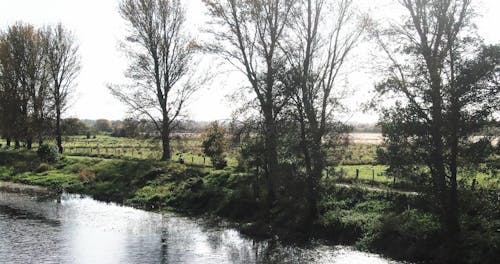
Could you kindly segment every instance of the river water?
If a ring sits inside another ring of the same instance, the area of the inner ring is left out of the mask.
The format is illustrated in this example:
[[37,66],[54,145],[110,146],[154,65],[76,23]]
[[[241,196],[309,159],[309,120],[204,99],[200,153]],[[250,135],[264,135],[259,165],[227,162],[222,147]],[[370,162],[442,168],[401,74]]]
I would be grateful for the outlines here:
[[285,245],[275,240],[256,241],[242,235],[234,229],[208,223],[203,219],[183,217],[175,214],[162,214],[144,211],[119,205],[100,202],[84,196],[64,194],[60,203],[55,200],[14,193],[0,192],[0,263],[129,263],[255,263],[397,263],[376,255],[360,252],[348,247],[327,245],[316,243],[307,246]]

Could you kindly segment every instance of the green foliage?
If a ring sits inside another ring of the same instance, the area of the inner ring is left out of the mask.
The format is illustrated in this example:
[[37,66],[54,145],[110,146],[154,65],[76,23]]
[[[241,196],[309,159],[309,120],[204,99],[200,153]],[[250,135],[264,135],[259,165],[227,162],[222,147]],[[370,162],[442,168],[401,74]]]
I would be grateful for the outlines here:
[[244,142],[239,145],[239,149],[237,158],[238,162],[238,168],[243,171],[249,171],[250,169],[254,169],[259,167],[262,168],[264,161],[264,155],[261,154],[264,153],[264,144],[260,138],[253,138],[247,137],[249,138],[245,138]]
[[129,118],[126,118],[123,122],[119,122],[113,123],[113,131],[111,135],[115,137],[119,137],[136,138],[139,136],[140,132],[140,121],[138,120],[133,119]]
[[381,162],[376,159],[376,154],[379,147],[378,146],[363,144],[355,144],[351,145],[343,146],[338,149],[331,150],[332,153],[329,153],[327,161],[330,163],[335,164],[335,160],[339,160],[339,163],[343,165],[365,165],[386,164],[385,162]]
[[44,163],[40,163],[36,169],[35,168],[35,172],[40,173],[48,171],[53,169],[53,168],[50,164]]
[[439,255],[440,224],[434,215],[413,209],[398,213],[391,213],[382,215],[380,219],[373,224],[372,229],[359,243],[359,246],[369,249],[376,250],[382,250],[395,257],[400,258],[429,261]]
[[61,120],[61,122],[62,134],[66,136],[84,135],[88,132],[89,134],[90,127],[77,118],[68,118]]
[[224,137],[225,136],[225,132],[224,128],[220,126],[217,122],[214,122],[206,129],[202,136],[202,141],[203,153],[207,156],[211,158],[214,168],[221,169],[227,166],[227,162],[225,161],[225,157],[224,153],[227,149],[227,145],[226,141]]
[[57,162],[59,155],[58,149],[56,146],[47,144],[43,144],[38,148],[37,153],[38,157],[44,162],[53,163]]
[[112,132],[112,126],[111,121],[110,121],[106,119],[97,119],[95,125],[95,129],[100,132]]
[[77,191],[82,189],[82,183],[73,175],[69,175],[61,173],[54,171],[49,171],[41,173],[26,173],[18,175],[13,179],[17,182],[34,185],[46,186],[47,187],[61,187],[64,189],[71,191]]
[[11,167],[8,167],[0,166],[0,180],[11,180],[14,175],[16,174],[15,170]]
[[[191,213],[210,213],[251,223],[245,228],[245,232],[269,235],[269,225],[262,223],[262,206],[255,191],[255,176],[251,173],[240,173],[230,167],[223,170],[192,167],[176,163],[145,160],[127,160],[64,156],[54,164],[48,166],[38,162],[33,163],[33,151],[0,151],[0,180],[5,180],[43,186],[91,195],[97,199],[119,202],[148,209],[170,209]],[[311,231],[319,237],[356,245],[360,248],[382,252],[397,258],[413,259],[417,261],[435,259],[442,253],[439,222],[430,207],[431,202],[425,197],[407,193],[372,190],[368,187],[354,188],[331,185],[339,180],[336,175],[322,181],[322,197],[319,203],[320,218],[310,229],[304,225],[304,218],[296,212],[307,209],[298,197],[280,199],[272,211],[273,231],[287,237]],[[463,246],[471,250],[463,250],[464,258],[472,260],[493,259],[499,239],[496,228],[499,224],[498,199],[495,192],[476,192],[470,191],[461,196],[465,199],[459,203],[463,205]],[[341,166],[345,173],[345,180],[349,180],[357,167],[360,171],[359,183],[371,181],[371,166]],[[373,166],[377,173],[376,181],[393,181],[379,172],[385,171],[385,166]],[[43,172],[37,172],[39,167],[45,167]],[[290,183],[287,188],[293,188]]]
[[462,239],[463,257],[469,263],[497,263],[500,256],[500,234],[499,230],[500,222],[500,209],[498,206],[500,203],[500,198],[497,190],[481,191],[463,190],[461,196],[462,198],[460,202],[462,206],[461,211],[463,212],[462,217]]

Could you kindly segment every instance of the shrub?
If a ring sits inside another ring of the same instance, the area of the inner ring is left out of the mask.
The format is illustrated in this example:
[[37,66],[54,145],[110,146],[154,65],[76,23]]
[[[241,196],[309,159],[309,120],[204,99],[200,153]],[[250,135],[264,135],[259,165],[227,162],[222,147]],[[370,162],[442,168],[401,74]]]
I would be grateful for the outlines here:
[[78,179],[83,182],[88,182],[95,179],[96,175],[97,174],[93,171],[85,169],[84,169],[82,170],[81,170],[78,176]]
[[38,156],[43,162],[54,163],[58,160],[59,157],[59,153],[57,147],[53,145],[46,144],[43,144],[38,148],[37,153]]
[[224,137],[225,131],[223,127],[216,122],[214,122],[206,129],[202,136],[203,140],[202,145],[203,149],[203,153],[207,156],[211,158],[213,165],[214,169],[222,169],[227,166],[227,162],[226,162],[224,153],[227,149],[227,145]]
[[45,163],[41,163],[35,170],[36,173],[40,173],[48,171],[53,169],[53,167],[49,164]]
[[412,260],[425,261],[429,261],[442,254],[440,246],[441,243],[439,233],[440,227],[438,219],[430,213],[419,211],[420,210],[410,209],[399,214],[395,213],[391,213],[384,215],[380,221],[376,223],[370,233],[364,239],[361,243],[368,248],[374,250],[382,251],[391,256],[398,258],[406,258]]

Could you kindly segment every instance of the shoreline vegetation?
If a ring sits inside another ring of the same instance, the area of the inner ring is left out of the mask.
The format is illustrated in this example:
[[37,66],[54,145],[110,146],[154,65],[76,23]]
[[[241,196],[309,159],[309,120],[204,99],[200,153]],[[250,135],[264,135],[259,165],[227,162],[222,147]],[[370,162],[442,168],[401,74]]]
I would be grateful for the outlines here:
[[[297,213],[302,205],[284,201],[274,206],[272,220],[268,223],[261,209],[262,205],[254,178],[250,173],[240,172],[232,166],[218,171],[211,168],[154,160],[110,159],[63,155],[53,164],[43,163],[37,156],[36,152],[23,150],[0,150],[0,191],[6,182],[14,189],[23,189],[16,184],[26,184],[33,186],[26,190],[47,190],[53,193],[66,192],[88,195],[98,200],[117,203],[151,211],[163,210],[174,211],[182,214],[221,217],[234,223],[242,233],[257,238],[276,236],[285,241],[306,241],[312,238],[345,245],[352,245],[361,250],[378,253],[399,260],[439,263],[444,251],[438,219],[432,209],[432,202],[417,193],[359,183],[338,183],[331,177],[324,177],[321,184],[326,194],[319,202],[319,219],[308,227]],[[464,229],[464,262],[494,263],[498,256],[499,232],[495,228],[498,224],[498,209],[494,203],[498,190],[482,188],[481,193],[463,190],[465,211],[463,220]]]
[[[119,45],[128,61],[122,83],[106,83],[107,91],[127,107],[127,118],[114,122],[100,118],[90,125],[75,118],[64,119],[82,64],[78,42],[73,32],[62,24],[42,26],[18,21],[0,31],[0,139],[0,180],[46,187],[54,193],[70,192],[89,195],[98,200],[116,202],[150,210],[173,210],[187,214],[222,217],[238,223],[243,232],[256,237],[278,236],[285,241],[305,241],[318,238],[414,262],[445,263],[497,263],[500,258],[500,144],[498,140],[500,133],[500,44],[488,44],[476,33],[474,0],[396,0],[401,18],[389,21],[359,12],[356,1],[306,0],[302,1],[274,0],[235,1],[202,0],[208,28],[202,33],[190,26],[187,6],[180,0],[120,0],[116,10],[127,30]],[[221,73],[226,74],[236,69],[244,80],[230,78],[232,114],[230,120],[201,125],[189,120],[189,105],[194,96],[207,96],[207,88],[221,86]],[[366,88],[349,82],[364,71],[374,77],[368,97],[354,104],[350,98]],[[348,123],[360,110],[378,113],[377,126]],[[369,63],[358,74],[348,69],[366,59],[362,54],[371,54]],[[363,142],[348,136],[352,131],[379,131],[383,135],[365,133]],[[177,132],[198,131],[197,138],[181,137]]]

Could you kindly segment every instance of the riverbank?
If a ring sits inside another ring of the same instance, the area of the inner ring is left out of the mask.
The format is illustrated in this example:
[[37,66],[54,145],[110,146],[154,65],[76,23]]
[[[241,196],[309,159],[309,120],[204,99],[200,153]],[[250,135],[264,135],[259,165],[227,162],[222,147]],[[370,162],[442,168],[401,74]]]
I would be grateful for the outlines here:
[[[439,230],[439,222],[429,207],[429,201],[419,195],[396,192],[337,186],[327,183],[323,186],[325,194],[320,202],[320,218],[311,226],[305,226],[300,213],[304,203],[296,203],[300,196],[294,198],[292,194],[279,194],[282,198],[272,212],[272,221],[265,222],[260,200],[262,195],[253,175],[239,172],[232,168],[221,170],[186,166],[181,164],[157,161],[108,159],[64,156],[55,164],[41,163],[33,152],[17,151],[0,151],[0,180],[46,187],[50,189],[90,195],[99,200],[116,202],[148,210],[173,210],[181,213],[223,217],[232,220],[244,233],[254,236],[267,237],[276,235],[285,240],[320,238],[336,243],[354,245],[359,249],[381,253],[397,259],[439,263],[444,250]],[[497,210],[492,204],[471,194],[470,199],[465,205],[476,211],[474,215],[464,214],[464,245],[475,245],[464,249],[462,257],[465,263],[475,263],[479,259],[483,263],[494,263],[500,239],[496,229],[498,225]]]
[[284,243],[278,239],[260,240],[245,236],[223,221],[214,221],[205,217],[185,217],[179,214],[166,212],[162,213],[150,212],[112,203],[104,203],[83,195],[62,194],[60,204],[51,199],[34,199],[31,195],[0,191],[0,259],[2,263],[16,264],[35,263],[78,263],[84,264],[105,263],[184,263],[229,264],[236,263],[255,264],[294,263],[309,264],[327,263],[346,264],[400,264],[376,254],[365,253],[346,246],[329,245],[319,241],[312,241],[306,244],[296,244]]
[[8,182],[0,181],[0,191],[12,192],[19,193],[42,195],[48,195],[51,193],[49,189],[48,188],[34,185],[21,184],[12,182]]

